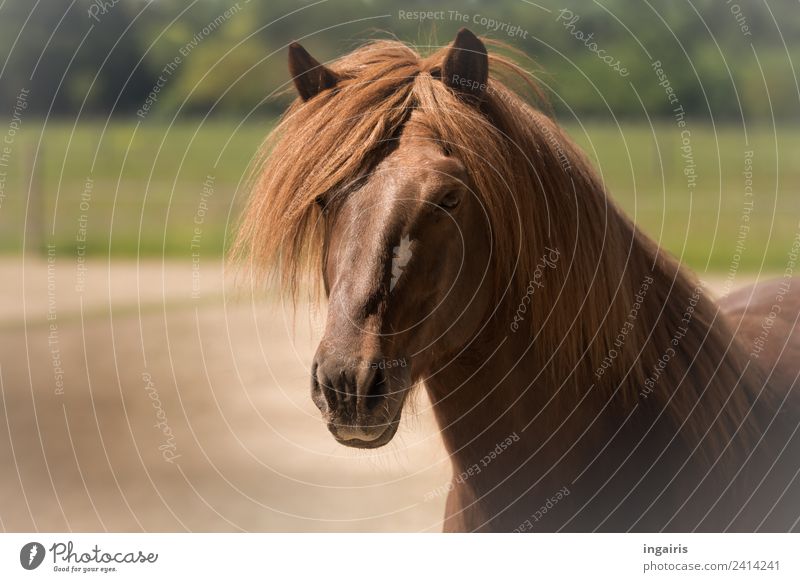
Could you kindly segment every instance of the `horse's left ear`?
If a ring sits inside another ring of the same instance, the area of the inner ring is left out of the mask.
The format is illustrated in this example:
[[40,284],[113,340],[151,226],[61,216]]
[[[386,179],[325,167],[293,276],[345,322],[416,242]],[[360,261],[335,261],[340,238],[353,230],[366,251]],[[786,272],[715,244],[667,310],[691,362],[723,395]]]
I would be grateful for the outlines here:
[[487,51],[485,46],[479,38],[466,28],[462,28],[458,32],[454,41],[447,53],[441,71],[441,78],[443,82],[454,90],[460,95],[478,104],[486,95],[489,68]]
[[299,44],[295,42],[289,45],[289,70],[296,88],[303,101],[307,101],[324,90],[333,88],[339,79],[335,73],[320,63]]

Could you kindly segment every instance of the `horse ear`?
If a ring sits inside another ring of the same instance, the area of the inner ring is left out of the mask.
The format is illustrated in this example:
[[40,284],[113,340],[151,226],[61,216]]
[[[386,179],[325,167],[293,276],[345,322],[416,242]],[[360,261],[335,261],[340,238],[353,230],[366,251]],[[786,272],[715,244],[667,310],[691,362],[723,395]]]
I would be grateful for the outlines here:
[[448,50],[442,67],[441,76],[443,82],[462,96],[478,103],[485,97],[487,86],[489,68],[487,50],[482,41],[466,28],[460,28],[452,45]]
[[288,62],[289,70],[296,88],[303,101],[307,101],[323,91],[334,87],[339,79],[335,73],[320,63],[313,57],[299,44],[295,42],[289,45],[289,57]]

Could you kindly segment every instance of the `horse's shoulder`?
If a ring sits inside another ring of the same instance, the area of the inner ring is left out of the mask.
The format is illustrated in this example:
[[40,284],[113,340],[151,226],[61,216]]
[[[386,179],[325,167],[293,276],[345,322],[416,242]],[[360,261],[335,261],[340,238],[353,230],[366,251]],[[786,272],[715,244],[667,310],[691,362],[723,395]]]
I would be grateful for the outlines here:
[[781,379],[778,384],[792,383],[800,368],[800,324],[800,277],[775,278],[741,288],[719,301],[720,306],[739,340],[743,342],[748,352],[767,370],[772,370],[773,376]]
[[778,311],[788,311],[795,315],[800,311],[800,277],[783,277],[774,278],[741,287],[719,301],[724,311],[738,312],[742,311],[763,312],[767,314],[775,304],[781,305]]

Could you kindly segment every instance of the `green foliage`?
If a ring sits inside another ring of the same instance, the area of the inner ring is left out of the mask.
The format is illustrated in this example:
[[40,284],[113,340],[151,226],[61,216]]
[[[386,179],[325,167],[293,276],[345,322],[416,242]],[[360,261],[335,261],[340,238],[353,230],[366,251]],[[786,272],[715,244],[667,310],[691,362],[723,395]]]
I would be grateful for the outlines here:
[[[0,7],[0,56],[9,57],[0,77],[0,110],[8,111],[20,87],[32,87],[31,107],[40,113],[76,115],[134,114],[152,91],[162,69],[199,35],[200,39],[170,77],[151,113],[165,119],[177,114],[246,114],[252,110],[275,115],[285,103],[268,97],[288,84],[284,47],[298,38],[322,61],[332,59],[370,38],[393,36],[419,45],[422,50],[446,44],[462,25],[481,35],[503,41],[533,58],[524,64],[551,88],[556,110],[563,115],[589,115],[596,118],[668,116],[671,108],[651,69],[652,60],[660,60],[681,103],[693,117],[705,119],[797,118],[798,86],[793,64],[800,61],[800,21],[795,0],[774,0],[767,3],[708,0],[670,3],[571,0],[566,3],[474,0],[429,3],[418,0],[269,0],[197,0],[193,2],[133,0],[50,0],[36,4],[25,0],[6,0]],[[630,73],[623,78],[575,35],[591,35],[597,49],[619,61]],[[410,12],[436,12],[436,19],[408,18]],[[563,10],[579,18],[568,27]]]

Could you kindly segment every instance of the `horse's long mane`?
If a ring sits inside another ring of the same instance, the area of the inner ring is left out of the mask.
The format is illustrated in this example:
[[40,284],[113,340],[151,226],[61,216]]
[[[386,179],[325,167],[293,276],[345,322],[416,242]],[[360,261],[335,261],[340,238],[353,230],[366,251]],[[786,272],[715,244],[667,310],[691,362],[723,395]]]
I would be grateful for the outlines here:
[[[507,57],[490,54],[490,80],[480,108],[462,100],[438,78],[446,48],[425,57],[398,41],[375,41],[328,65],[343,80],[307,102],[296,99],[265,143],[253,176],[252,192],[232,254],[247,261],[255,271],[278,274],[283,288],[296,293],[299,284],[320,274],[325,226],[318,199],[334,204],[354,181],[370,171],[395,145],[411,113],[416,110],[436,140],[462,160],[490,221],[497,300],[511,313],[528,291],[546,247],[559,251],[556,267],[545,272],[525,320],[525,337],[537,343],[529,357],[538,359],[539,383],[573,396],[591,388],[627,410],[638,403],[655,414],[665,413],[691,444],[704,442],[703,451],[714,459],[737,432],[750,430],[749,410],[762,382],[757,371],[748,369],[747,359],[712,300],[707,298],[695,281],[632,224],[606,194],[590,163],[562,130],[536,104],[542,93],[526,72]],[[600,377],[596,371],[613,350],[616,355]],[[635,296],[649,276],[653,280],[642,295]],[[574,398],[564,397],[565,407],[574,404]],[[618,344],[624,327],[624,347]]]

